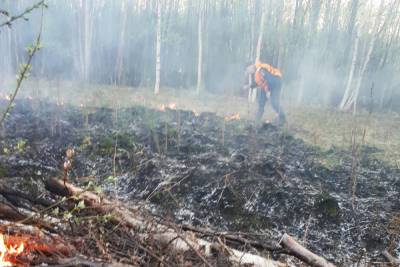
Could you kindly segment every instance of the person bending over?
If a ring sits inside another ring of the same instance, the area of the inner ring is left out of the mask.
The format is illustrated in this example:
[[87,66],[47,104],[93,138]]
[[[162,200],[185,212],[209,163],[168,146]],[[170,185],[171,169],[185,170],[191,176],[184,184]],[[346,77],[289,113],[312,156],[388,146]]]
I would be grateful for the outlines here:
[[258,88],[258,108],[256,116],[256,121],[260,122],[263,116],[264,112],[265,105],[268,98],[270,99],[271,105],[273,109],[277,114],[277,118],[278,124],[283,125],[286,121],[285,114],[280,104],[280,98],[282,83],[282,74],[280,70],[262,62],[259,61],[254,64],[249,64],[246,69],[246,75],[249,79],[248,78],[249,83],[243,87],[248,90],[254,88]]

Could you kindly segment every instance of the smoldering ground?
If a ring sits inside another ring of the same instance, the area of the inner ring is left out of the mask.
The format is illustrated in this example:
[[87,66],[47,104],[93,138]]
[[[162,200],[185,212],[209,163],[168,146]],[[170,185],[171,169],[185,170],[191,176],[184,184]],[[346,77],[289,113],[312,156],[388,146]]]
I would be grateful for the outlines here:
[[[168,109],[164,112],[137,107],[118,110],[117,118],[114,110],[101,108],[89,113],[77,108],[27,100],[18,101],[2,132],[0,164],[2,176],[39,185],[26,187],[34,195],[40,195],[42,178],[59,174],[65,148],[72,145],[77,149],[71,179],[78,184],[86,183],[90,180],[100,186],[109,194],[133,203],[142,203],[154,213],[173,218],[179,222],[197,225],[206,225],[233,232],[259,233],[254,239],[277,239],[283,231],[295,236],[314,251],[337,263],[347,264],[358,261],[360,254],[369,259],[377,259],[383,249],[398,244],[397,220],[399,203],[399,170],[386,164],[371,156],[372,147],[361,147],[357,178],[357,188],[355,201],[350,193],[351,183],[352,157],[338,147],[325,151],[308,145],[284,131],[268,124],[258,128],[248,121],[228,121],[211,113],[196,114],[190,111]],[[334,162],[328,167],[320,163],[319,158],[329,159]]]

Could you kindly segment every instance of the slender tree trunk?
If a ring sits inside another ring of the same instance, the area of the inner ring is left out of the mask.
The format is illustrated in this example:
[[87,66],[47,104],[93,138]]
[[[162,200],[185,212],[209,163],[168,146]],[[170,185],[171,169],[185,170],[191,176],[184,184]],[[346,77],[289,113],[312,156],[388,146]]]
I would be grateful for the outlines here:
[[336,41],[335,41],[339,35],[338,30],[338,25],[341,7],[341,1],[343,0],[337,0],[337,1],[334,14],[332,18],[331,23],[329,29],[327,45],[327,51],[331,51],[330,50],[336,43]]
[[160,81],[161,61],[161,13],[161,1],[158,1],[157,6],[157,20],[156,39],[156,76],[154,92],[155,94],[159,94],[160,88]]
[[92,33],[90,7],[89,5],[95,3],[89,3],[88,1],[84,1],[84,33],[85,31],[84,38],[84,79],[87,83],[89,77],[89,73],[91,60],[91,41]]
[[200,95],[200,93],[202,85],[202,76],[203,68],[202,70],[203,60],[203,9],[204,9],[202,1],[199,1],[200,5],[199,15],[198,22],[198,59],[197,78],[197,87],[196,91],[197,95]]
[[76,16],[78,34],[77,41],[77,51],[78,49],[77,55],[78,59],[77,60],[77,66],[79,73],[81,82],[82,81],[84,80],[84,55],[83,42],[84,37],[82,27],[83,22],[82,21],[82,16],[85,14],[81,14],[77,12],[77,18]]
[[260,60],[262,46],[264,30],[265,22],[265,4],[263,1],[262,6],[262,13],[260,23],[260,28],[257,45],[256,52],[256,61],[259,60]]
[[374,35],[370,43],[367,54],[358,79],[357,82],[355,89],[348,107],[349,109],[352,103],[353,107],[353,111],[354,115],[356,113],[357,103],[359,93],[364,74],[371,58],[372,53],[375,45],[376,40],[378,35]]
[[121,4],[121,10],[122,18],[121,29],[119,39],[118,50],[117,55],[116,68],[117,82],[119,85],[122,81],[123,69],[123,61],[125,38],[127,15],[126,5],[127,5],[126,1],[124,0]]
[[250,39],[251,37],[250,44],[250,52],[249,59],[252,60],[254,59],[254,42],[255,36],[256,18],[255,20],[256,14],[256,4],[255,2],[256,0],[252,1],[250,1],[250,7],[251,25],[251,34]]
[[18,31],[17,29],[13,29],[13,33],[10,34],[14,37],[14,45],[15,61],[15,65],[17,68],[20,64],[19,49],[19,44]]
[[[299,64],[301,72],[299,73],[301,74],[297,89],[298,91],[296,102],[297,107],[298,106],[302,103],[304,96],[304,94],[306,83],[304,75],[304,70],[306,67],[304,61],[304,53],[308,52],[310,47],[310,45],[314,42],[310,39],[314,37],[313,36],[310,31],[314,29],[313,25],[316,26],[316,23],[310,22],[308,29],[303,26],[304,27],[300,30],[304,32],[305,32],[306,36],[307,36],[305,44],[301,44],[304,46],[300,48],[300,50],[303,54],[300,58],[300,62]],[[310,20],[312,20],[313,15],[312,17],[313,12],[315,14],[312,9],[316,6],[312,4],[312,0],[307,0],[303,11],[303,7],[302,9],[301,15],[299,19],[299,24],[297,25],[304,25],[305,19],[308,12],[310,11]]]
[[384,0],[381,0],[380,9],[379,8],[380,11],[375,19],[373,29],[374,29],[374,33],[369,44],[366,56],[361,68],[359,76],[357,80],[356,86],[354,88],[351,95],[346,104],[345,104],[343,109],[347,110],[353,107],[353,111],[354,115],[356,113],[357,103],[358,97],[364,74],[370,61],[372,53],[374,49],[377,38],[380,36],[379,23],[383,7]]
[[79,60],[79,70],[81,81],[87,82],[89,78],[89,74],[91,63],[91,57],[93,21],[93,16],[96,12],[95,13],[93,9],[96,2],[86,1],[82,1],[78,8],[82,10],[81,12],[77,13],[78,33],[78,44],[79,50],[78,54]]
[[[261,51],[263,39],[264,30],[265,22],[265,15],[266,17],[265,10],[265,3],[263,0],[262,5],[262,12],[260,22],[259,33],[256,51],[256,62],[260,60],[261,55]],[[248,98],[249,102],[254,103],[256,100],[257,94],[257,90],[255,89],[250,89],[249,91]]]
[[351,5],[351,10],[349,18],[347,25],[347,42],[345,51],[344,56],[344,61],[346,64],[347,66],[347,62],[348,54],[350,50],[352,37],[356,22],[359,6],[359,0],[352,0]]
[[356,34],[353,52],[353,55],[351,65],[347,82],[345,92],[342,99],[340,104],[339,109],[343,110],[346,107],[349,100],[350,94],[352,90],[351,86],[353,81],[355,66],[356,66],[358,51],[359,39],[358,30],[356,30]]
[[7,29],[8,37],[8,46],[9,54],[8,52],[9,66],[6,68],[9,70],[8,73],[11,73],[10,70],[11,69],[13,68],[12,59],[11,54],[12,56],[12,32],[11,28],[9,28]]

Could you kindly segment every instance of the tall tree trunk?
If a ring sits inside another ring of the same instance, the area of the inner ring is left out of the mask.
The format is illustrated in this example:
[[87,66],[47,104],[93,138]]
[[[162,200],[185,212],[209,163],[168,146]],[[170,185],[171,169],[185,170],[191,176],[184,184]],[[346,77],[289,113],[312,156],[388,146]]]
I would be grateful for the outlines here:
[[347,32],[346,45],[343,56],[343,61],[344,65],[347,65],[348,63],[349,52],[351,47],[351,42],[353,35],[354,27],[355,29],[356,20],[359,8],[359,0],[352,0],[351,5],[351,10],[347,25]]
[[250,60],[254,60],[255,55],[254,54],[254,41],[255,37],[256,19],[256,0],[252,1],[249,1],[250,9],[251,22],[251,26],[250,45],[250,53],[249,58]]
[[381,0],[380,6],[378,14],[375,19],[373,27],[374,31],[372,32],[374,33],[369,44],[366,56],[364,61],[361,67],[359,76],[357,80],[356,86],[355,86],[349,99],[345,105],[344,104],[344,109],[349,110],[352,106],[354,115],[356,113],[357,103],[358,97],[364,74],[370,61],[372,53],[374,49],[377,38],[379,37],[381,32],[379,28],[379,23],[384,5],[384,0]]
[[[256,62],[260,60],[261,55],[261,51],[263,39],[264,30],[265,22],[266,11],[265,8],[265,1],[263,1],[262,4],[262,12],[260,22],[259,33],[256,51]],[[248,101],[252,103],[253,103],[256,101],[257,95],[257,89],[250,89],[248,95]]]
[[351,87],[353,80],[355,67],[356,65],[358,52],[359,38],[358,30],[356,30],[356,35],[354,44],[353,55],[351,65],[347,82],[345,92],[341,101],[340,106],[339,104],[339,109],[343,110],[346,107],[349,100],[350,94],[352,90],[352,87]]
[[338,25],[341,8],[341,1],[343,0],[337,0],[337,3],[335,9],[334,15],[333,15],[329,29],[328,38],[328,42],[327,51],[330,51],[331,47],[333,47],[334,46],[336,42],[333,40],[336,40],[338,37]]
[[93,14],[95,14],[94,9],[95,2],[87,1],[80,1],[78,8],[82,12],[77,12],[78,34],[78,57],[79,72],[81,81],[87,82],[89,78],[90,67],[91,63],[91,50],[93,27]]
[[119,85],[122,81],[123,69],[123,62],[125,38],[126,25],[127,17],[127,8],[126,6],[127,4],[125,0],[121,1],[121,12],[122,18],[120,34],[119,39],[117,56],[116,65],[116,81]]
[[203,69],[202,71],[203,57],[203,9],[204,11],[203,1],[200,0],[199,3],[200,5],[198,23],[198,59],[197,78],[197,84],[196,91],[197,95],[200,95],[200,93],[202,85],[202,75]]
[[89,3],[88,1],[84,1],[84,32],[85,30],[84,39],[84,81],[88,81],[91,62],[91,51],[92,31],[92,15],[90,11],[91,11],[90,4],[94,5],[94,3]]
[[161,1],[158,1],[157,6],[157,20],[156,39],[156,75],[154,91],[155,94],[159,94],[160,88],[160,81],[161,61],[161,14],[162,16],[161,9]]
[[[304,93],[306,84],[304,73],[304,69],[309,66],[305,66],[304,55],[306,53],[308,52],[311,44],[313,43],[312,38],[314,38],[314,36],[310,32],[314,29],[313,25],[314,25],[316,30],[316,22],[313,22],[311,18],[314,17],[311,15],[316,13],[311,10],[311,8],[315,8],[315,2],[311,2],[314,0],[308,0],[305,5],[304,10],[302,10],[298,25],[304,25],[304,23],[307,13],[310,12],[310,19],[311,21],[307,28],[300,29],[307,35],[306,42],[300,49],[300,52],[304,53],[298,58],[300,58],[300,62],[299,63],[301,72],[300,81],[298,82],[299,86],[297,87],[298,91],[296,102],[296,105],[299,106],[302,102],[304,97]],[[319,10],[318,13],[319,15]]]
[[266,13],[265,6],[265,2],[263,2],[262,5],[262,11],[260,23],[260,27],[258,39],[256,51],[256,61],[259,60],[260,60],[262,46],[264,30],[265,22],[265,11]]

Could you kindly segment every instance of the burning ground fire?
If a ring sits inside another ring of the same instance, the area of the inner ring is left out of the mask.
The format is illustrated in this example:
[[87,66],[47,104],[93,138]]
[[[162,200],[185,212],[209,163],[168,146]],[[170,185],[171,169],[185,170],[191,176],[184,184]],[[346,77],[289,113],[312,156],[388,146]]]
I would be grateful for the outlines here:
[[177,109],[177,107],[176,103],[171,103],[167,105],[163,104],[159,107],[160,111],[165,111],[167,108],[173,110]]
[[8,245],[5,243],[5,239],[4,235],[0,233],[0,267],[10,266],[14,266],[14,264],[10,261],[19,255],[24,251],[24,244],[21,242],[20,246],[16,245]]
[[237,113],[229,116],[225,116],[224,119],[227,121],[240,120],[241,118],[240,119],[240,115],[241,114]]

